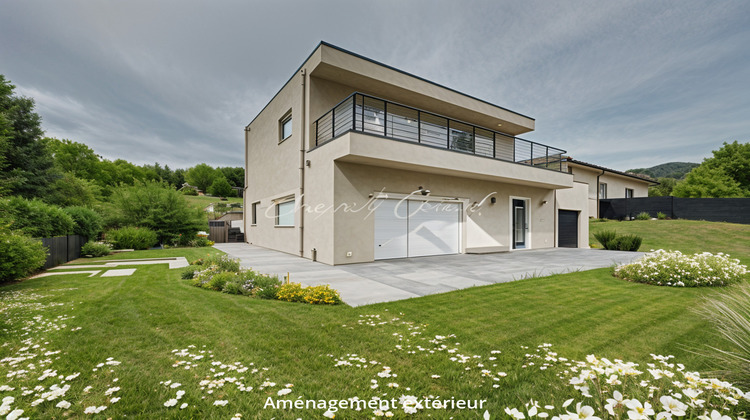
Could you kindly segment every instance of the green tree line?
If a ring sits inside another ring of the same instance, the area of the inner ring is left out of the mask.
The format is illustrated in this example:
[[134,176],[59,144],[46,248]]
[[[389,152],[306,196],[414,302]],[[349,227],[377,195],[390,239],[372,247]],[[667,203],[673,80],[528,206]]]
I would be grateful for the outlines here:
[[165,246],[205,246],[208,241],[196,236],[197,232],[207,229],[207,215],[189,204],[184,197],[184,193],[195,193],[194,188],[182,187],[187,183],[209,193],[223,197],[235,194],[235,187],[242,188],[244,184],[244,167],[212,167],[203,163],[187,169],[174,169],[158,164],[137,165],[122,159],[110,160],[102,157],[87,145],[72,140],[44,137],[41,117],[36,113],[34,99],[15,95],[15,86],[0,74],[0,281],[12,280],[28,275],[43,264],[47,251],[36,238],[78,234],[94,241],[112,236],[134,235],[148,237]]
[[712,152],[712,156],[706,159],[699,165],[686,174],[684,178],[680,180],[668,177],[658,178],[659,185],[649,188],[649,196],[667,196],[701,198],[713,197],[720,198],[733,198],[750,197],[750,143],[742,143],[735,141],[731,143],[724,142],[722,147]]

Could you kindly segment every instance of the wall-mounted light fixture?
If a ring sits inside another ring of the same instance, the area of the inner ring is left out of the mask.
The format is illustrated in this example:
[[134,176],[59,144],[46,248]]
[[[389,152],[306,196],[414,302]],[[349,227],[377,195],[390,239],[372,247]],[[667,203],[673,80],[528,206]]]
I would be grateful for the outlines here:
[[413,194],[417,193],[421,193],[421,195],[425,196],[429,195],[431,191],[427,189],[423,189],[425,188],[423,186],[419,186],[417,190],[412,193]]
[[307,167],[311,167],[311,162],[310,160],[306,160],[306,165]]
[[549,202],[546,200],[542,200],[541,204],[544,205],[545,205]]
[[490,200],[491,204],[495,204],[497,200],[496,201],[496,197],[491,197]]

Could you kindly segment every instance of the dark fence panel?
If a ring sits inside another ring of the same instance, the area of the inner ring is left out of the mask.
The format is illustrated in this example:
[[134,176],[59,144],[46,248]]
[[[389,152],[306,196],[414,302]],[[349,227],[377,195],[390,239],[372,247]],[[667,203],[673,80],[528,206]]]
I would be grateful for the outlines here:
[[735,223],[750,224],[750,198],[680,198],[674,197],[673,206],[674,217],[684,219],[697,220],[720,221]]
[[599,218],[622,219],[631,218],[642,212],[648,212],[652,217],[656,217],[658,212],[665,213],[667,217],[692,220],[700,220],[750,224],[750,198],[689,198],[667,197],[639,197],[641,198],[605,199],[600,200]]
[[54,267],[80,257],[80,249],[85,242],[86,238],[78,235],[67,235],[69,236],[64,236],[40,239],[43,245],[48,248],[47,257],[43,268],[46,269]]

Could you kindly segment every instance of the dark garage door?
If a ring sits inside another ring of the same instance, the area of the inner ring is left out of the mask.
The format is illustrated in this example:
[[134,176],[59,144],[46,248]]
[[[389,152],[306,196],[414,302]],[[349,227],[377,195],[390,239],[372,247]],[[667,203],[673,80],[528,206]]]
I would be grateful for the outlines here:
[[578,248],[578,211],[559,210],[558,221],[558,247],[567,247]]

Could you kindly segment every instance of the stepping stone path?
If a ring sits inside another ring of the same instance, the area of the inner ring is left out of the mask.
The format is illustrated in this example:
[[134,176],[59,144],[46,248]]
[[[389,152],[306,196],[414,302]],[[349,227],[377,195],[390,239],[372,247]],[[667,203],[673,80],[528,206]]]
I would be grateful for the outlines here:
[[125,276],[129,276],[133,274],[136,270],[135,268],[130,268],[132,269],[119,269],[109,270],[105,272],[100,276],[102,277],[108,277]]

